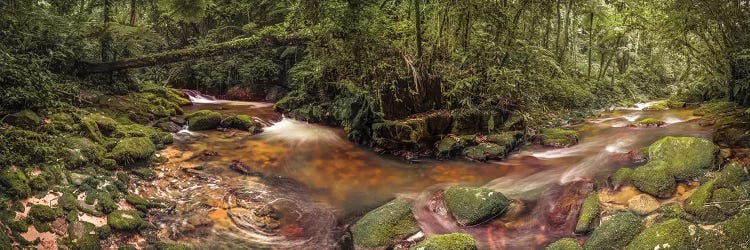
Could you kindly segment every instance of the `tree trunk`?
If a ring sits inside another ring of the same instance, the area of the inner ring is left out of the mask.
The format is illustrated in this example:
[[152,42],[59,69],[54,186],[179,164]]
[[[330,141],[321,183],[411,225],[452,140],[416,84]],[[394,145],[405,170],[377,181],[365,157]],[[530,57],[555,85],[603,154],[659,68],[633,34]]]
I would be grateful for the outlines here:
[[556,48],[555,46],[556,55],[559,56],[560,54],[560,47],[561,19],[561,9],[560,0],[555,1],[558,3],[556,4],[557,10],[557,21],[556,32],[557,30],[556,37]]
[[130,26],[135,26],[136,18],[136,0],[131,0],[130,3],[130,17],[129,22]]
[[570,19],[573,1],[574,0],[568,0],[568,5],[566,11],[565,23],[564,32],[565,32],[564,37],[564,41],[563,48],[559,56],[559,61],[561,64],[564,63],[566,54],[569,46],[570,38],[570,25],[571,21]]
[[420,61],[422,57],[423,50],[422,45],[422,33],[421,22],[422,24],[421,15],[421,11],[420,4],[421,0],[414,0],[415,10],[415,22],[416,32],[417,54],[417,61]]
[[593,10],[590,14],[589,36],[588,51],[588,64],[587,75],[590,81],[591,77],[592,60],[593,44],[593,33],[594,33],[593,29],[594,15]]
[[109,28],[110,22],[110,10],[111,4],[110,0],[104,0],[103,11],[103,19],[104,31],[105,33],[102,38],[100,42],[101,48],[101,61],[106,62],[110,61],[111,40],[110,27]]

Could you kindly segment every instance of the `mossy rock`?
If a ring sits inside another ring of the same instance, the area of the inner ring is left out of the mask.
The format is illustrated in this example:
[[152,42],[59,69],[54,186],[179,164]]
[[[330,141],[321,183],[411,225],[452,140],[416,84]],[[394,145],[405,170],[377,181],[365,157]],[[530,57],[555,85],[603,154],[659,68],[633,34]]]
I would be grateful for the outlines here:
[[193,248],[184,245],[172,244],[163,242],[159,242],[155,244],[156,250],[190,250]]
[[34,112],[30,110],[24,110],[19,112],[9,115],[5,117],[4,122],[17,127],[30,130],[38,126],[41,122],[41,118]]
[[503,213],[507,208],[510,202],[508,198],[501,193],[484,187],[470,187],[454,186],[445,190],[444,195],[444,199],[448,208],[451,212],[458,223],[463,226],[467,226],[476,225]]
[[660,208],[662,212],[662,216],[665,218],[672,219],[676,219],[683,218],[685,212],[682,207],[678,204],[674,204],[670,205],[665,205]]
[[218,112],[207,110],[202,110],[190,114],[186,117],[188,121],[189,129],[193,131],[208,130],[218,128],[222,120],[222,115]]
[[54,209],[51,207],[43,205],[34,205],[30,208],[29,215],[29,216],[35,219],[35,221],[44,222],[49,222],[53,221],[56,217],[56,213]]
[[705,206],[706,202],[710,202],[715,186],[716,179],[712,179],[700,186],[685,202],[685,211],[696,216],[700,222],[711,223],[715,223],[725,219],[725,216],[719,208],[715,206]]
[[686,102],[681,101],[669,100],[668,102],[667,100],[667,105],[670,109],[674,109],[683,108],[686,106]]
[[648,156],[651,161],[663,161],[667,163],[670,171],[676,179],[688,179],[701,176],[707,171],[711,169],[714,165],[719,148],[712,142],[703,138],[689,137],[677,137],[667,136],[655,142],[648,147]]
[[578,143],[579,137],[578,132],[574,130],[563,129],[559,128],[554,128],[550,129],[544,129],[538,137],[541,144],[546,146],[559,147],[565,147],[574,145]]
[[648,127],[653,126],[658,127],[662,126],[666,124],[665,122],[659,119],[653,118],[646,118],[632,123],[633,126],[644,127]]
[[584,201],[580,212],[578,221],[575,228],[575,233],[580,234],[584,234],[592,229],[592,225],[596,219],[599,215],[600,210],[599,205],[598,193],[594,191],[589,193]]
[[665,101],[661,101],[663,102],[659,102],[647,107],[643,108],[644,111],[660,111],[667,110],[668,108],[668,103]]
[[142,211],[144,211],[153,208],[162,208],[166,207],[166,202],[158,199],[146,198],[141,197],[136,195],[127,195],[125,198],[127,202],[131,204],[135,207]]
[[465,142],[457,137],[451,136],[447,136],[440,140],[437,144],[437,151],[439,156],[454,156],[461,152],[465,146]]
[[697,116],[707,116],[720,115],[728,112],[732,112],[738,108],[736,103],[732,102],[714,102],[708,103],[703,104],[699,107],[693,111],[693,114]]
[[545,248],[545,250],[582,250],[584,249],[576,239],[570,238],[563,238],[552,243]]
[[110,154],[112,158],[121,164],[131,164],[138,161],[146,160],[156,151],[156,147],[152,141],[148,138],[142,137],[135,137],[131,138],[126,138],[119,141]]
[[63,154],[63,158],[68,168],[76,168],[86,166],[86,165],[99,163],[103,158],[107,150],[101,145],[94,142],[88,138],[80,137],[72,137],[65,140],[65,144],[67,148],[62,150]]
[[634,172],[634,170],[630,168],[619,168],[613,176],[612,180],[612,184],[616,187],[618,187],[631,182],[632,180],[632,176]]
[[716,180],[715,184],[716,188],[733,188],[740,185],[742,183],[749,180],[748,176],[748,172],[745,166],[744,166],[739,162],[733,162],[726,165],[720,172],[716,174]]
[[30,196],[32,191],[28,180],[26,176],[22,171],[15,169],[4,170],[0,175],[0,183],[4,188],[4,192],[16,198],[21,199],[26,198]]
[[517,142],[522,135],[522,133],[518,131],[510,131],[506,132],[487,135],[487,141],[493,143],[510,148],[514,147]]
[[86,116],[86,119],[93,121],[97,126],[102,134],[107,135],[114,131],[119,124],[117,121],[100,113],[94,113]]
[[232,128],[240,130],[253,132],[258,129],[257,124],[250,116],[246,115],[234,115],[228,117],[221,121],[221,126],[228,128]]
[[13,241],[4,233],[0,233],[0,249],[13,249],[12,247]]
[[453,233],[451,234],[439,235],[435,235],[428,238],[418,243],[418,244],[411,248],[411,250],[477,250],[478,248],[475,241],[471,235],[463,233]]
[[74,250],[98,250],[102,249],[101,246],[99,239],[95,234],[87,234],[82,237],[76,240],[72,248]]
[[632,179],[633,185],[641,191],[657,197],[665,198],[670,196],[674,193],[676,186],[676,182],[666,162],[658,160],[656,160],[635,169],[632,175]]
[[584,244],[584,249],[622,249],[630,243],[645,227],[638,216],[629,212],[620,212],[612,216],[595,229]]
[[105,138],[98,125],[94,119],[90,117],[86,116],[77,116],[81,128],[86,136],[95,142],[101,144],[105,144]]
[[174,141],[174,139],[170,133],[164,132],[159,131],[154,128],[138,124],[130,124],[126,125],[118,125],[115,130],[112,134],[113,137],[121,138],[136,137],[146,137],[150,139],[158,148],[162,148]]
[[632,242],[627,247],[627,249],[691,249],[692,241],[691,235],[695,233],[696,228],[692,228],[692,233],[690,227],[696,227],[686,221],[678,219],[671,219],[657,224],[656,224],[646,229],[634,238]]
[[118,210],[114,211],[107,216],[107,224],[113,229],[121,231],[130,231],[138,229],[144,225],[145,221],[141,218],[141,214],[136,211],[132,211]]
[[71,132],[80,130],[80,125],[76,123],[75,119],[70,114],[66,113],[54,113],[47,117],[50,121],[53,129],[64,132]]
[[737,214],[742,206],[742,203],[737,203],[740,199],[740,193],[731,190],[727,188],[720,188],[713,191],[711,202],[715,202],[716,205],[725,215],[730,216]]
[[504,157],[505,149],[506,147],[491,143],[480,143],[479,145],[475,146],[468,147],[463,150],[463,155],[469,159],[479,161],[485,161],[491,159],[500,159]]
[[728,220],[723,222],[718,225],[717,229],[725,235],[727,236],[727,239],[731,245],[739,248],[744,249],[750,248],[750,214],[745,214],[737,218]]
[[351,229],[353,238],[356,245],[369,248],[384,247],[390,246],[394,242],[414,234],[421,231],[412,213],[410,202],[406,199],[398,198],[368,213],[355,223]]

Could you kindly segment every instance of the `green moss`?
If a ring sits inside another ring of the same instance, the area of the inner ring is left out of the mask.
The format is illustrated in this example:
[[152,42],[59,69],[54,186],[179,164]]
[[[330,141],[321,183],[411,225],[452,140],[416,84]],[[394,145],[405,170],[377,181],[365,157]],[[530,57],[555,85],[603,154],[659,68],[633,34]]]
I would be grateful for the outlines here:
[[573,145],[577,143],[579,139],[578,131],[573,130],[563,129],[559,128],[554,128],[550,129],[544,129],[539,136],[540,143],[546,146],[561,147],[565,147]]
[[468,147],[463,150],[463,155],[468,158],[472,160],[481,161],[485,161],[489,159],[499,159],[504,157],[505,150],[505,146],[500,146],[496,144],[490,143],[480,143],[479,145],[475,146]]
[[671,204],[673,205],[666,205],[661,207],[662,213],[663,211],[662,215],[666,218],[672,219],[676,219],[683,218],[685,212],[684,211],[680,205],[676,204]]
[[209,130],[217,128],[221,124],[222,117],[220,113],[208,110],[201,110],[188,115],[187,118],[189,129],[195,131],[205,130]]
[[371,248],[389,246],[395,241],[417,233],[420,229],[412,214],[410,202],[404,199],[398,198],[368,213],[355,223],[351,229],[355,244],[359,246]]
[[169,144],[171,144],[174,140],[173,136],[169,133],[159,131],[151,127],[146,126],[138,124],[130,124],[126,125],[118,125],[115,130],[111,135],[118,138],[137,137],[146,137],[150,139],[158,148],[162,148]]
[[56,217],[56,213],[54,209],[48,206],[42,205],[33,205],[30,210],[29,212],[29,216],[35,219],[35,221],[44,222],[49,222],[53,221]]
[[465,145],[465,143],[458,137],[447,136],[440,140],[437,145],[437,149],[439,156],[453,156],[462,151]]
[[491,134],[487,136],[487,141],[493,143],[503,146],[506,146],[506,148],[510,148],[514,146],[517,142],[519,137],[523,134],[517,131],[508,131],[510,132],[505,132],[497,134]]
[[693,111],[694,115],[699,116],[713,116],[720,115],[724,113],[731,112],[737,109],[737,104],[732,102],[715,102],[711,103],[707,103],[703,104],[698,108]]
[[246,115],[234,115],[228,117],[221,121],[221,125],[224,127],[253,132],[258,129],[257,124],[250,116]]
[[132,231],[144,226],[145,222],[141,217],[140,213],[136,211],[130,211],[118,210],[114,211],[107,216],[108,221],[107,224],[113,229],[123,231]]
[[632,123],[633,126],[637,126],[644,127],[654,126],[658,127],[663,125],[666,123],[665,122],[659,119],[653,118],[646,118]]
[[29,185],[33,190],[40,191],[45,191],[49,189],[49,184],[45,178],[41,176],[34,176],[36,177],[32,177],[29,183]]
[[599,206],[598,193],[596,192],[590,192],[587,196],[583,203],[577,224],[576,223],[575,233],[580,234],[586,233],[592,229],[592,224],[599,215],[600,210]]
[[484,187],[470,187],[454,186],[445,190],[444,197],[446,204],[458,223],[465,226],[476,225],[503,213],[511,201],[501,193]]
[[663,161],[656,160],[635,169],[632,175],[632,179],[633,185],[643,192],[662,198],[669,197],[674,191],[676,187],[676,183],[674,178],[670,172],[667,163]]
[[583,248],[576,239],[570,238],[564,238],[559,240],[558,240],[549,245],[544,249],[548,250],[583,250]]
[[12,249],[12,240],[3,232],[1,233],[0,234],[0,249]]
[[129,164],[133,163],[137,161],[149,159],[149,158],[156,150],[154,143],[150,139],[142,137],[135,137],[133,138],[127,138],[120,140],[114,148],[111,153],[111,157],[121,164]]
[[644,228],[644,226],[639,217],[629,212],[621,212],[612,216],[595,229],[584,245],[584,249],[622,249],[630,243],[632,239],[636,237]]
[[705,206],[706,202],[710,201],[713,191],[715,188],[715,183],[716,179],[713,179],[701,185],[685,202],[685,210],[689,213],[696,216],[701,222],[714,223],[723,220],[725,217],[719,208],[715,206]]
[[686,179],[701,176],[708,170],[714,166],[716,156],[719,150],[717,146],[710,141],[702,138],[688,137],[677,137],[667,136],[651,144],[648,149],[648,156],[651,161],[660,160],[666,162],[674,177],[680,179]]
[[418,243],[418,244],[411,248],[411,250],[477,250],[478,248],[475,241],[469,234],[461,233],[453,233],[451,234],[439,235],[435,235],[428,238]]
[[41,122],[41,118],[34,112],[30,110],[25,110],[9,115],[4,118],[4,122],[17,127],[25,129],[32,129],[38,126]]
[[93,121],[97,126],[102,134],[107,135],[114,131],[118,125],[118,122],[111,118],[104,115],[100,113],[94,113],[86,116],[86,119]]
[[29,182],[26,176],[22,171],[15,169],[4,170],[0,175],[0,183],[4,188],[5,193],[10,195],[19,199],[28,198],[31,194],[31,187],[29,186]]
[[99,128],[96,122],[93,118],[86,116],[82,116],[84,117],[79,116],[78,121],[85,135],[92,140],[102,145],[105,141],[105,137]]
[[727,236],[727,238],[731,245],[744,249],[749,248],[750,246],[750,227],[747,225],[750,225],[750,214],[746,214],[737,218],[728,220],[721,223],[717,227],[720,232]]
[[684,108],[686,104],[687,103],[680,101],[671,100],[667,101],[667,106],[671,109]]
[[646,229],[633,239],[633,241],[628,245],[627,249],[664,249],[668,248],[677,249],[690,249],[692,241],[691,236],[695,230],[694,228],[692,234],[689,227],[693,226],[689,222],[678,219],[671,219],[664,222],[656,224]]
[[667,109],[668,108],[668,104],[666,101],[662,101],[642,109],[645,111],[662,111]]
[[621,168],[613,175],[612,182],[613,180],[613,185],[617,187],[623,185],[632,181],[632,176],[634,172],[634,170],[630,168]]
[[95,164],[102,160],[106,150],[105,148],[87,138],[79,137],[67,138],[65,144],[68,148],[64,150],[64,160],[68,168],[76,168],[85,166],[89,164]]
[[118,208],[118,205],[112,197],[108,192],[100,192],[97,199],[96,208],[103,213],[106,214],[110,213],[114,211]]
[[166,202],[162,200],[156,199],[145,198],[135,195],[127,195],[125,198],[127,202],[131,204],[135,207],[142,211],[144,211],[153,208],[162,208],[166,207]]
[[742,204],[737,202],[740,198],[739,192],[735,192],[727,188],[719,188],[714,191],[712,197],[711,202],[714,202],[715,206],[717,206],[724,214],[729,216],[737,214],[741,208]]
[[74,117],[67,113],[54,113],[47,117],[51,122],[50,126],[55,130],[65,132],[71,132],[80,130],[80,125],[76,123]]
[[93,234],[87,234],[82,237],[78,239],[77,239],[72,248],[74,250],[99,250],[101,249],[101,245],[97,236]]
[[152,170],[148,168],[139,168],[132,170],[132,173],[137,176],[143,179],[147,180],[151,180],[155,178],[156,178],[156,173]]
[[745,167],[739,162],[733,162],[726,165],[722,171],[716,174],[716,180],[715,184],[716,188],[735,188],[733,187],[738,186],[743,182],[748,181],[748,173]]
[[159,242],[155,244],[157,250],[190,250],[193,248],[188,247],[188,246],[172,244],[161,242]]

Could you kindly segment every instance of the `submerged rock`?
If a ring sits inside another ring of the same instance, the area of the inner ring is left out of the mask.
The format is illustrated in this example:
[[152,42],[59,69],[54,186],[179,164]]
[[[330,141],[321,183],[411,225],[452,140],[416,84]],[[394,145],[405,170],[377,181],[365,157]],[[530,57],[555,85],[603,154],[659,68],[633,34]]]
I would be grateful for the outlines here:
[[582,250],[584,249],[576,239],[570,238],[564,238],[554,242],[546,247],[545,250]]
[[559,147],[566,147],[574,145],[578,143],[579,136],[577,131],[573,130],[564,129],[558,128],[554,128],[550,129],[544,129],[538,137],[539,143],[546,146]]
[[419,225],[413,215],[410,202],[402,198],[397,198],[392,201],[368,213],[355,223],[351,228],[353,238],[355,245],[363,247],[372,248],[389,246],[398,240],[403,239],[420,231]]
[[631,124],[632,126],[643,127],[648,127],[653,126],[658,127],[662,126],[666,124],[665,122],[659,119],[653,118],[648,118],[637,121]]
[[474,239],[469,234],[461,233],[453,233],[451,234],[439,235],[435,235],[428,238],[418,243],[418,244],[411,248],[411,250],[477,250],[478,248]]
[[690,249],[692,241],[691,237],[695,232],[696,229],[694,225],[686,221],[678,219],[672,219],[661,223],[656,224],[646,229],[635,237],[631,243],[627,247],[627,249]]
[[700,176],[713,167],[719,148],[710,141],[702,138],[690,137],[677,137],[667,136],[655,142],[648,147],[648,156],[651,161],[664,161],[668,166],[669,171],[675,178],[682,179],[688,179]]
[[218,127],[222,121],[222,117],[220,113],[214,111],[206,110],[202,110],[190,114],[186,116],[188,123],[189,129],[193,131],[208,130],[214,129]]
[[579,217],[578,221],[575,228],[575,233],[580,234],[586,233],[592,229],[592,225],[596,218],[598,218],[600,210],[599,205],[598,192],[590,192],[584,201],[582,207]]
[[458,223],[463,226],[469,226],[479,224],[504,212],[511,201],[501,193],[484,187],[468,187],[454,186],[445,190],[444,197],[446,204]]
[[658,160],[654,160],[643,166],[636,168],[633,173],[631,178],[632,178],[633,185],[643,192],[659,197],[664,198],[671,196],[674,192],[676,187],[676,182],[673,176],[670,172],[670,169],[666,162]]
[[634,237],[640,233],[645,227],[638,216],[629,212],[622,212],[612,216],[595,229],[584,245],[584,249],[622,249],[630,243]]
[[628,209],[636,214],[641,215],[646,215],[660,208],[660,202],[653,197],[647,194],[640,194],[628,200]]

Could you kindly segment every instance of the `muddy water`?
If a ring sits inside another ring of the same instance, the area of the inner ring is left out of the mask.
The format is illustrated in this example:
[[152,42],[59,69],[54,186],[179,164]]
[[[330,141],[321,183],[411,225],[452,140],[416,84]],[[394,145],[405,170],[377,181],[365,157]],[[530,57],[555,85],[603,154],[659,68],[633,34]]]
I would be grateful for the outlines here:
[[[555,228],[556,222],[567,218],[550,220],[548,215],[561,203],[573,206],[579,200],[564,198],[593,187],[591,179],[603,180],[620,167],[635,165],[632,152],[668,135],[708,137],[711,130],[698,126],[690,110],[641,111],[642,107],[604,112],[580,125],[581,141],[578,145],[560,150],[528,145],[503,162],[477,163],[461,161],[428,161],[410,164],[378,155],[347,141],[342,130],[288,119],[273,111],[270,104],[220,101],[209,98],[194,98],[194,105],[185,110],[215,109],[227,114],[247,114],[267,125],[262,134],[252,136],[236,131],[181,132],[176,135],[177,143],[162,152],[170,161],[156,169],[159,179],[141,187],[140,191],[152,196],[175,201],[177,205],[172,214],[158,217],[155,222],[160,228],[160,238],[194,245],[198,248],[264,248],[327,249],[340,247],[346,227],[356,217],[399,195],[415,198],[414,212],[426,235],[453,232],[466,232],[474,235],[482,249],[521,248],[537,248],[554,239],[570,235],[570,230]],[[459,228],[446,216],[436,213],[431,198],[444,187],[456,183],[489,187],[523,202],[525,209],[515,217],[496,220],[477,227]],[[669,123],[664,127],[640,128],[626,127],[630,122],[651,117],[661,119]],[[233,164],[243,169],[245,173],[231,169]]]

